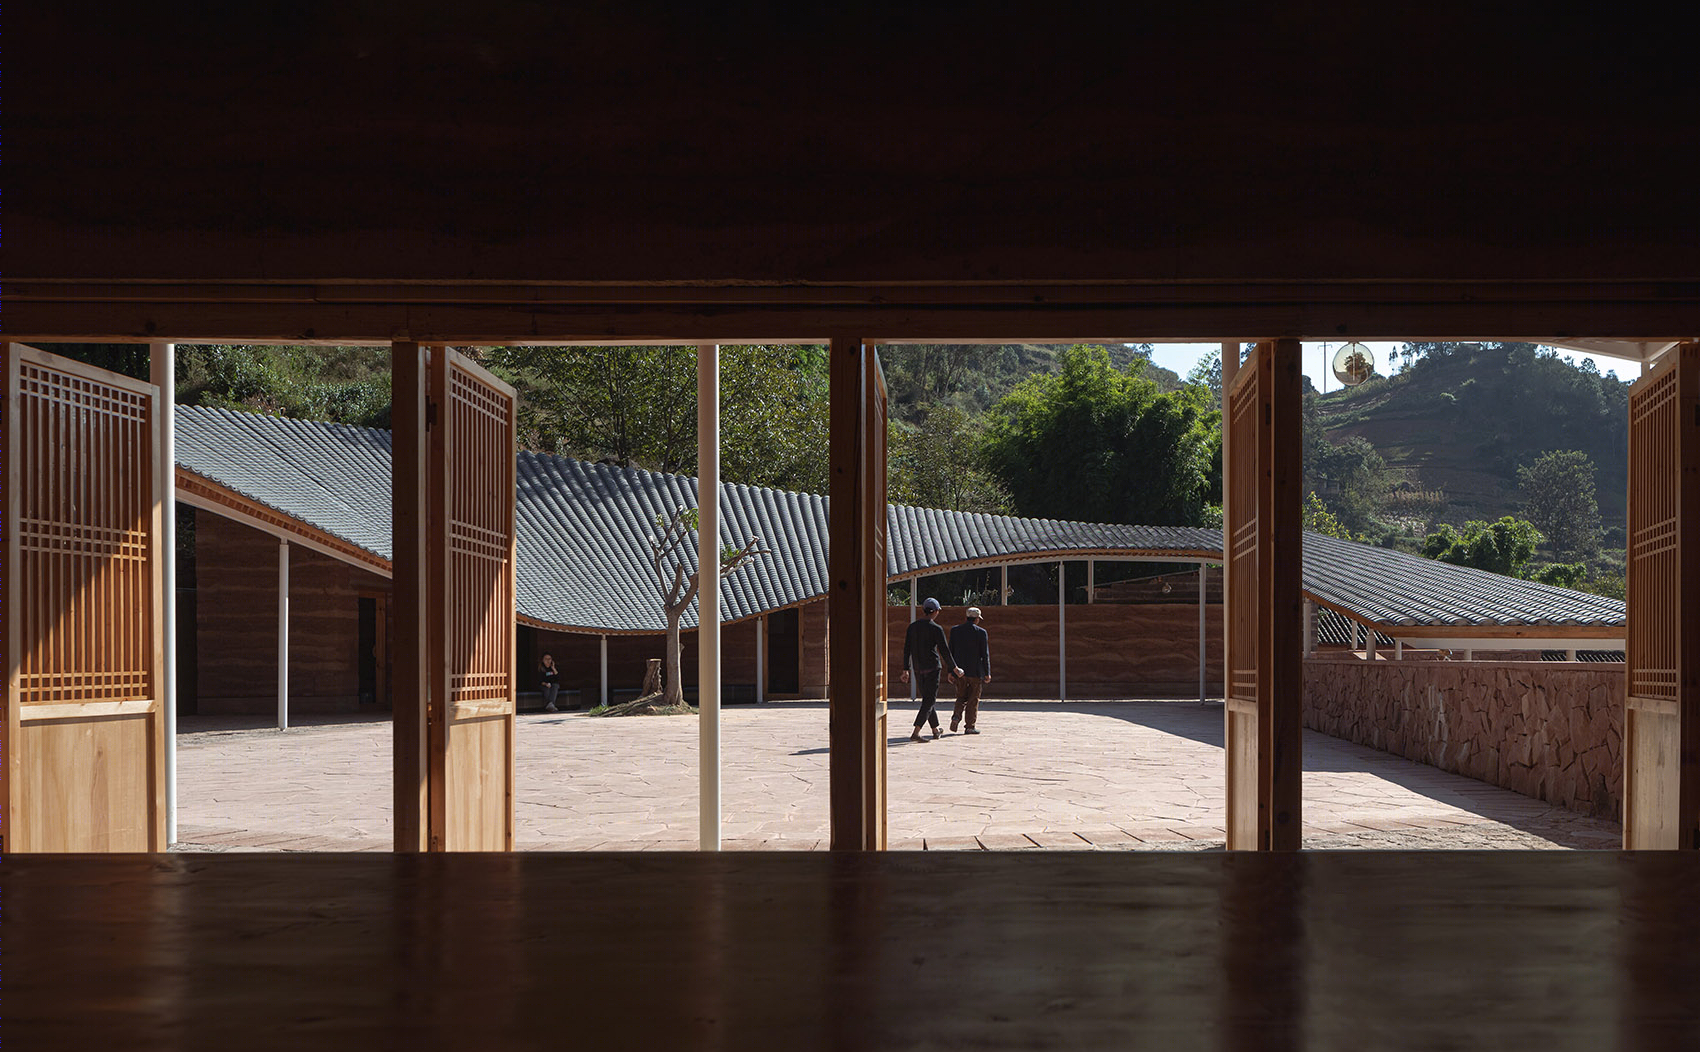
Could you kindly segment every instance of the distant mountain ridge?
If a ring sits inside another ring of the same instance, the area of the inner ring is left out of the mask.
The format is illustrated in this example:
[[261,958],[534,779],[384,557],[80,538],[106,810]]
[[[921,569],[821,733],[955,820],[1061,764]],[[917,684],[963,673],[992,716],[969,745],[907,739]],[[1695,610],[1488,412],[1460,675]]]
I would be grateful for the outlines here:
[[1628,383],[1600,373],[1591,361],[1576,365],[1536,345],[1517,343],[1449,344],[1410,344],[1416,351],[1407,368],[1357,387],[1314,396],[1313,420],[1334,443],[1353,435],[1371,442],[1391,467],[1403,471],[1412,490],[1443,493],[1442,519],[1454,522],[1520,514],[1523,502],[1516,470],[1549,450],[1582,450],[1596,467],[1596,491],[1604,527],[1623,527],[1626,506]]

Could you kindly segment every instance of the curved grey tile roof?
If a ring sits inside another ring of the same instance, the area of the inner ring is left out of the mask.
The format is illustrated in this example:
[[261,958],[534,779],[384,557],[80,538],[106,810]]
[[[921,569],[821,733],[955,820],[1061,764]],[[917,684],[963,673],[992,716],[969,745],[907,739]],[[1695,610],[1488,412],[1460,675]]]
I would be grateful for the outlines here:
[[[665,628],[646,542],[657,516],[697,505],[696,479],[522,451],[517,459],[517,604],[520,615],[565,629],[652,633]],[[177,460],[181,466],[383,558],[390,558],[390,434],[385,431],[180,405],[177,410]],[[1623,626],[1622,602],[1309,533],[1305,534],[1304,585],[1307,595],[1382,624],[1452,626],[1533,625]],[[1067,522],[888,505],[888,576],[899,577],[944,567],[1053,553],[1114,552],[1160,556],[1220,558],[1220,530]],[[820,496],[738,485],[722,487],[721,542],[732,545],[758,535],[771,552],[727,577],[722,594],[728,621],[817,599],[827,595],[827,501]],[[695,569],[694,545],[684,552],[688,569]],[[694,605],[683,621],[695,625]]]
[[1349,609],[1362,619],[1392,626],[1625,626],[1625,605],[1619,600],[1445,563],[1418,556],[1307,532],[1304,538],[1304,590],[1313,598]]
[[391,435],[389,431],[329,423],[304,421],[247,412],[179,405],[175,412],[176,461],[178,465],[388,560],[391,556]]

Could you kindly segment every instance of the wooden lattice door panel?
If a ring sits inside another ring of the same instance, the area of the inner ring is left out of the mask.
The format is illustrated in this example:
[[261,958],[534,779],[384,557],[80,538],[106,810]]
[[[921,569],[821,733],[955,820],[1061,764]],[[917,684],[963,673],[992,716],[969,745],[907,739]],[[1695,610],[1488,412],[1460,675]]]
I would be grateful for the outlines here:
[[1700,344],[1684,344],[1635,384],[1630,393],[1628,545],[1624,816],[1624,847],[1700,849],[1700,557],[1691,550],[1700,524]]
[[431,402],[435,410],[430,443],[431,514],[428,629],[432,678],[428,722],[430,765],[430,844],[436,850],[511,850],[513,845],[513,761],[515,718],[515,600],[514,513],[517,401],[513,390],[459,353],[436,347],[430,361]]
[[1232,849],[1293,850],[1300,846],[1303,609],[1300,500],[1302,461],[1298,340],[1260,343],[1223,396],[1228,421],[1225,466],[1224,550],[1226,599],[1225,757],[1227,792],[1227,845]]
[[155,461],[160,442],[156,387],[12,343],[3,349],[6,398],[0,429],[4,443],[3,507],[5,612],[5,738],[0,766],[0,830],[6,851],[165,851],[164,715],[160,689],[163,660],[161,561],[162,483]]

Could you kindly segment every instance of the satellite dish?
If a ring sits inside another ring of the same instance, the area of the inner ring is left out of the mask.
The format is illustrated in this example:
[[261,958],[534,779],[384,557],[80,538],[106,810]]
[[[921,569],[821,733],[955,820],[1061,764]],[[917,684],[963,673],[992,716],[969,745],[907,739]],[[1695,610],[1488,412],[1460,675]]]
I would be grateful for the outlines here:
[[1373,360],[1369,348],[1359,342],[1351,342],[1342,346],[1333,358],[1331,365],[1334,376],[1343,384],[1349,387],[1354,387],[1362,384],[1374,374]]

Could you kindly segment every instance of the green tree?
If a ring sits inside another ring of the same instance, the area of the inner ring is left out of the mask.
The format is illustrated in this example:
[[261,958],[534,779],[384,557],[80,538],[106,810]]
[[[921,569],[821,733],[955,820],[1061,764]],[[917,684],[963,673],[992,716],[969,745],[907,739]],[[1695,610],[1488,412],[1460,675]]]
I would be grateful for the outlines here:
[[1010,511],[1010,497],[996,477],[984,467],[980,446],[980,422],[958,407],[942,403],[929,409],[919,425],[906,425],[892,418],[888,433],[888,496],[892,502],[952,510],[1001,514]]
[[1313,490],[1308,494],[1303,509],[1303,529],[1331,537],[1352,540],[1356,539],[1340,522]]
[[1587,454],[1578,450],[1552,450],[1543,454],[1532,463],[1517,469],[1524,500],[1525,515],[1544,535],[1556,553],[1562,555],[1587,554],[1599,548],[1600,518],[1595,489],[1595,468]]
[[1461,532],[1446,524],[1442,524],[1425,538],[1422,550],[1424,556],[1457,565],[1468,566],[1510,576],[1521,576],[1524,567],[1542,539],[1538,530],[1529,522],[1506,516],[1492,523],[1476,520],[1468,521]]
[[1220,349],[1209,352],[1197,362],[1187,375],[1186,380],[1187,384],[1207,390],[1210,394],[1212,403],[1220,409],[1222,396],[1222,362]]
[[1384,513],[1394,475],[1370,441],[1357,436],[1348,436],[1338,443],[1330,442],[1321,429],[1307,427],[1304,444],[1304,466],[1305,482],[1312,492],[1322,494],[1322,501],[1350,532],[1361,534],[1373,531]]
[[[691,474],[696,472],[696,351],[692,346],[626,347],[498,348],[486,353],[485,361],[521,391],[521,441],[527,448],[587,459],[608,460],[665,472]],[[826,457],[828,409],[827,362],[823,349],[811,346],[735,345],[720,348],[722,478],[726,481],[822,493],[827,485]]]
[[1219,428],[1217,417],[1200,413],[1197,403],[1179,394],[1162,394],[1155,383],[1141,376],[1141,362],[1125,370],[1116,370],[1104,348],[1080,346],[1064,352],[1059,375],[1028,377],[989,413],[984,449],[987,466],[1008,490],[1019,513],[1028,516],[1150,524],[1196,524],[1202,521],[1205,503],[1221,501],[1210,489],[1211,431]]

